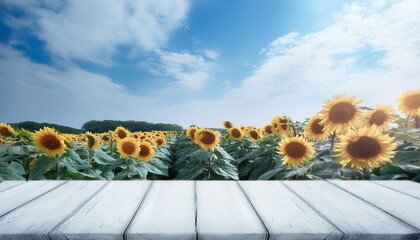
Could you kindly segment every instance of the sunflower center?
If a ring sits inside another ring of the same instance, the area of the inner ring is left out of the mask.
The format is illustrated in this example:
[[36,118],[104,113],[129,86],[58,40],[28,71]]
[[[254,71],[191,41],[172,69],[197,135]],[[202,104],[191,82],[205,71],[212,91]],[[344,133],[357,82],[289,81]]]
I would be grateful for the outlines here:
[[358,140],[347,145],[347,151],[352,157],[359,158],[371,158],[376,156],[381,152],[381,148],[379,143],[373,138],[365,136],[361,136]]
[[159,146],[163,145],[164,141],[163,139],[159,138],[158,138],[156,142],[158,145]]
[[214,134],[210,132],[203,132],[201,138],[201,142],[205,144],[209,145],[213,144],[216,140],[216,138]]
[[292,142],[288,144],[287,143],[285,150],[286,154],[291,157],[294,158],[300,158],[304,156],[306,152],[306,148],[303,144],[296,142]]
[[127,137],[127,133],[125,131],[121,130],[120,129],[117,133],[117,134],[120,139],[125,139],[123,138]]
[[4,127],[1,127],[0,130],[0,135],[6,136],[10,136],[12,135],[12,131],[11,133],[8,128]]
[[149,147],[145,145],[141,145],[140,148],[141,148],[140,152],[140,156],[148,156],[150,153],[150,149]]
[[388,119],[388,115],[383,111],[376,111],[376,112],[372,114],[371,118],[369,120],[369,124],[372,125],[376,125],[380,126],[381,125]]
[[132,155],[135,151],[136,147],[135,149],[135,144],[131,142],[124,142],[121,147],[123,152],[128,155]]
[[409,96],[404,99],[404,105],[411,109],[416,109],[420,107],[420,94],[414,94]]
[[266,133],[271,134],[272,132],[272,126],[271,125],[267,125],[264,130]]
[[231,130],[231,133],[234,138],[238,138],[241,137],[241,132],[237,129],[235,128]]
[[41,141],[41,145],[50,150],[55,150],[60,148],[61,147],[61,143],[59,139],[55,136],[51,135],[47,135],[43,137]]
[[321,121],[321,119],[317,119],[311,124],[310,128],[312,132],[316,134],[320,134],[324,133],[323,128],[324,126],[320,123]]
[[196,129],[191,129],[190,134],[190,138],[194,140],[195,140],[195,135]]
[[329,112],[329,118],[332,122],[337,123],[346,123],[350,121],[355,116],[356,112],[356,108],[351,104],[347,102],[339,102],[341,103],[334,104],[331,108]]
[[233,127],[232,123],[228,121],[227,120],[224,124],[226,129],[227,127],[228,129]]
[[278,127],[277,123],[273,123],[273,127],[276,128]]
[[287,130],[287,126],[288,120],[286,119],[282,119],[281,121],[280,119],[281,126],[283,130]]
[[250,136],[254,139],[259,139],[259,136],[257,132],[253,130],[249,132]]

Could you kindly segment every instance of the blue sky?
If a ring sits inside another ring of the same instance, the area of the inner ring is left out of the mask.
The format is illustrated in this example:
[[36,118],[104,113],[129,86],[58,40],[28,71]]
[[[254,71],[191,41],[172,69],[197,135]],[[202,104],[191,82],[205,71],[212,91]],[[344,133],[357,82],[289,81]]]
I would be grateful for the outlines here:
[[395,104],[395,100],[406,90],[419,88],[420,62],[420,2],[415,0],[390,1],[380,0],[369,1],[319,0],[276,1],[238,0],[227,1],[205,0],[192,1],[184,0],[103,1],[11,0],[0,0],[0,94],[3,106],[0,116],[0,122],[16,122],[28,120],[63,124],[79,128],[85,121],[108,119],[176,123],[186,127],[192,124],[204,127],[220,127],[222,120],[229,120],[237,124],[261,126],[270,122],[275,115],[285,115],[301,121],[320,111],[324,101],[335,95],[346,93],[365,99],[363,105]]

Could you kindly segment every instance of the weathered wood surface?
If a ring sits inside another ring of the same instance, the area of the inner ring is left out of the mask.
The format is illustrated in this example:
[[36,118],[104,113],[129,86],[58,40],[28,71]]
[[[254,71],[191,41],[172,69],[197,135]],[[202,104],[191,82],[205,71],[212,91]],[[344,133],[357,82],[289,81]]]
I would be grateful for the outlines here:
[[420,199],[420,188],[419,183],[414,182],[410,181],[372,181],[372,182],[386,187],[397,191],[405,194],[409,195],[418,199]]
[[[333,224],[344,233],[344,239],[382,239],[386,238],[393,239],[415,239],[419,236],[419,232],[392,216],[382,210],[375,207],[332,184],[325,181],[291,181],[283,183],[298,195],[322,216]],[[364,183],[370,184],[368,181]],[[417,210],[413,209],[413,213]]]
[[7,189],[11,188],[20,184],[25,183],[25,181],[6,181],[4,182],[0,182],[0,192],[1,192]]
[[233,181],[225,181],[221,182],[215,181],[199,181],[197,184],[197,229],[199,239],[226,239],[226,236],[233,240],[238,239],[266,239],[267,234],[264,226],[250,203],[237,183]]
[[[364,181],[333,181],[334,184],[347,191],[351,193],[369,203],[377,207],[395,217],[401,220],[420,231],[420,200],[400,193],[391,189],[372,183]],[[417,214],[413,214],[413,211],[417,211]]]
[[341,233],[313,210],[305,203],[283,185],[279,182],[255,181],[245,181],[240,184],[266,226],[270,233],[270,239],[342,239]]
[[134,218],[126,233],[128,239],[175,239],[189,239],[196,240],[195,221],[196,206],[195,193],[195,182],[191,181],[155,181],[148,193],[148,194],[141,207]]
[[418,197],[420,184],[412,182],[400,181],[241,181],[80,181],[41,181],[23,182],[0,182],[0,239],[191,239],[382,239],[420,239],[420,201]]
[[[105,182],[97,183],[90,181],[71,181],[73,182],[68,182],[56,189],[45,194],[38,198],[0,218],[0,236],[3,238],[20,240],[18,239],[48,239],[48,233],[52,230],[81,206],[95,194],[100,188],[106,184]],[[43,183],[47,185],[54,182]]]

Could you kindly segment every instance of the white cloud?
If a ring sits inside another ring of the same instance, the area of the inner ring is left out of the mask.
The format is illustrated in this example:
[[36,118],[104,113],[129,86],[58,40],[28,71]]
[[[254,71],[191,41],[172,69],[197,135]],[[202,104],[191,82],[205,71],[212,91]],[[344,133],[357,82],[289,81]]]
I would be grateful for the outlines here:
[[33,62],[17,51],[0,43],[0,75],[1,83],[0,94],[3,100],[3,109],[0,113],[0,122],[15,122],[27,120],[58,123],[76,127],[80,127],[85,121],[96,119],[112,119],[158,121],[165,119],[164,113],[155,112],[155,100],[130,95],[125,87],[115,83],[107,77],[91,73],[78,68],[71,68],[64,70],[57,70],[49,66]]
[[[172,77],[177,80],[177,84],[183,89],[196,91],[202,89],[211,78],[211,72],[214,67],[214,61],[204,59],[202,55],[198,54],[172,52],[158,51],[160,62],[159,70],[157,73],[155,69],[151,69],[152,73],[160,75],[166,75]],[[211,52],[215,54],[217,52]]]
[[166,42],[171,32],[183,25],[186,19],[190,4],[187,0],[150,0],[134,1],[130,0],[112,1],[91,0],[53,1],[38,0],[26,1],[4,0],[6,5],[18,7],[27,13],[26,19],[13,19],[9,16],[5,16],[9,19],[8,25],[19,30],[25,22],[31,22],[38,37],[46,42],[48,50],[57,56],[66,59],[81,59],[106,64],[112,62],[112,56],[117,50],[118,46],[128,45],[147,51],[162,47]]
[[262,124],[276,114],[285,114],[301,120],[312,115],[322,107],[323,101],[341,93],[348,93],[365,99],[364,105],[394,104],[400,94],[407,90],[419,87],[420,63],[420,19],[417,14],[420,10],[420,1],[404,0],[391,5],[386,5],[379,2],[346,5],[340,13],[336,14],[336,20],[334,24],[320,31],[303,35],[293,32],[281,37],[274,41],[266,48],[261,51],[267,55],[267,59],[256,69],[252,75],[244,79],[240,86],[228,92],[224,100],[226,107],[240,99],[243,107],[233,104],[239,112],[244,112],[252,106],[262,109],[261,114],[256,116],[256,121]]

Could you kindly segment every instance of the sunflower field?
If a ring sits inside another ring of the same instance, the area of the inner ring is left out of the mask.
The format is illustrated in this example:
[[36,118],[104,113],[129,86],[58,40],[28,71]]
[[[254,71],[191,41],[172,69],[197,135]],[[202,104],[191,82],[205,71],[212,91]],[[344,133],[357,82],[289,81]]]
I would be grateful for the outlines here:
[[326,101],[319,112],[302,123],[296,122],[286,116],[275,116],[265,127],[245,126],[238,125],[223,120],[223,130],[210,129],[191,126],[181,133],[172,131],[132,132],[120,126],[112,131],[101,133],[61,134],[52,128],[45,127],[33,132],[22,129],[14,129],[8,124],[0,123],[0,180],[38,180],[42,179],[79,180],[114,180],[137,179],[164,180],[282,180],[289,179],[298,180],[321,179],[363,179],[378,180],[407,179],[420,182],[420,90],[411,90],[403,94],[398,100],[398,108],[403,114],[399,116],[393,106],[381,105],[370,108],[360,106],[362,100],[350,95],[337,95]]

